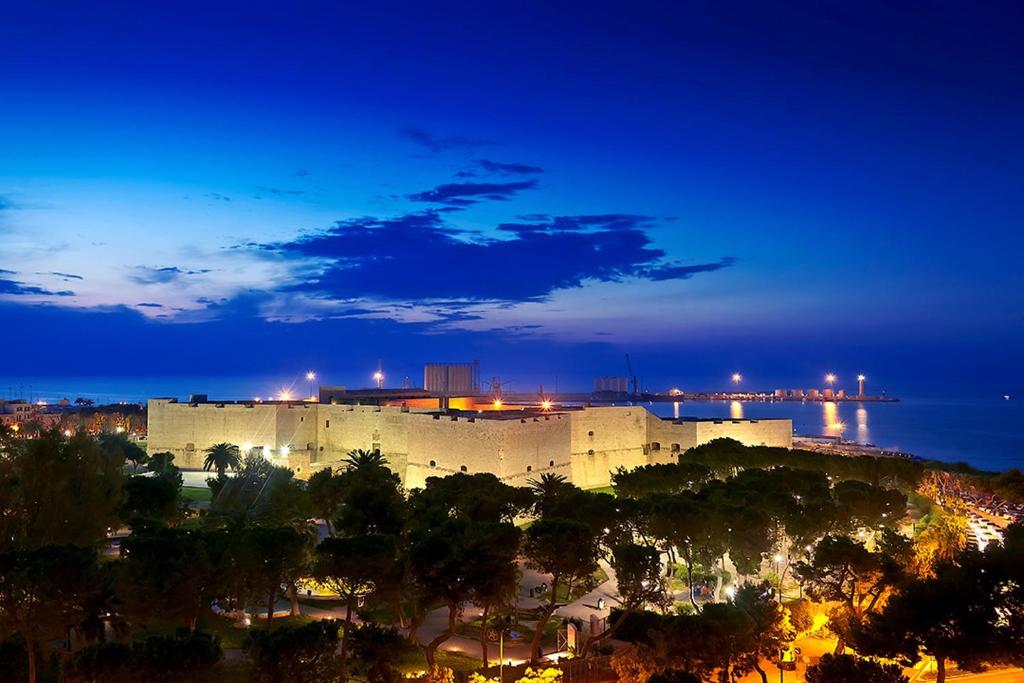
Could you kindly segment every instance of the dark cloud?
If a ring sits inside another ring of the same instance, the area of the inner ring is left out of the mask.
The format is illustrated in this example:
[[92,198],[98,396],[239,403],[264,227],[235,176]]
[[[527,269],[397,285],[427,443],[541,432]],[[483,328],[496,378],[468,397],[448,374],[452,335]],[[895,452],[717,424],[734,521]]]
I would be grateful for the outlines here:
[[67,281],[74,280],[78,280],[80,281],[84,279],[83,276],[74,274],[59,272],[53,271],[55,272],[43,273],[35,273],[38,275],[42,275],[46,274],[56,276],[61,278]]
[[258,190],[277,196],[297,196],[306,194],[308,193],[304,190],[285,189],[273,187],[262,187]]
[[402,129],[399,134],[403,139],[409,140],[435,153],[439,153],[451,150],[467,150],[493,143],[484,140],[461,136],[439,136],[420,127],[409,126]]
[[472,167],[463,169],[454,174],[456,178],[464,179],[480,177],[482,175],[492,175],[507,176],[540,174],[545,171],[542,167],[520,163],[508,163],[498,162],[487,159],[478,159]]
[[299,169],[295,171],[294,175],[297,177],[305,177],[310,175],[310,171],[303,169]]
[[450,183],[439,185],[433,189],[408,195],[410,201],[444,204],[450,206],[462,207],[471,205],[483,200],[509,200],[522,191],[536,188],[537,180],[527,180],[504,183]]
[[681,279],[688,279],[696,274],[720,270],[735,265],[735,257],[722,257],[719,261],[711,263],[690,265],[676,264],[669,264],[641,270],[641,276],[654,281],[659,281]]
[[0,269],[0,295],[14,295],[18,296],[25,295],[50,296],[62,297],[73,296],[75,292],[68,290],[55,291],[32,285],[27,285],[20,281],[7,277],[18,275],[13,271]]
[[161,308],[165,307],[161,304],[157,303],[143,302],[145,303],[139,303],[135,305],[139,307],[152,308]]
[[194,270],[183,269],[175,266],[154,268],[145,266],[136,266],[129,278],[134,282],[141,285],[156,284],[162,284],[174,281],[183,276],[203,274],[210,272],[208,269]]
[[368,217],[339,222],[329,230],[284,243],[256,246],[281,257],[315,263],[318,275],[289,289],[337,299],[368,297],[416,303],[444,303],[446,310],[456,310],[461,302],[488,302],[504,304],[543,300],[556,290],[579,287],[587,281],[617,281],[627,278],[662,280],[688,278],[697,273],[718,270],[732,263],[728,258],[712,264],[683,265],[668,259],[665,252],[652,246],[646,230],[657,221],[648,217],[617,214],[595,216],[533,217],[537,222],[503,228],[512,235],[507,239],[484,238],[447,224],[441,212],[430,210],[389,219]]
[[508,175],[520,175],[539,174],[544,172],[544,169],[538,166],[529,165],[521,163],[505,163],[497,162],[487,159],[481,159],[476,162],[480,168],[489,173]]
[[204,196],[212,200],[216,201],[229,202],[233,200],[230,196],[214,192],[206,193]]

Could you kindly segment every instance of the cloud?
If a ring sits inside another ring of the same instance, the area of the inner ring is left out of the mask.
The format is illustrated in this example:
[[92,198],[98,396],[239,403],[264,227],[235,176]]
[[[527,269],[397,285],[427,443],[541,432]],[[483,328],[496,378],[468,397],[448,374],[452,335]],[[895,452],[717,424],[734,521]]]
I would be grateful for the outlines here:
[[192,270],[183,269],[175,266],[153,268],[155,267],[138,266],[133,269],[133,273],[127,277],[131,280],[139,285],[161,284],[165,284],[176,280],[183,276],[204,274],[210,272],[210,269]]
[[408,195],[408,199],[416,202],[435,203],[458,207],[468,206],[477,203],[481,200],[509,200],[522,191],[536,188],[537,180],[520,181],[503,183],[452,183],[442,184],[430,190]]
[[427,149],[435,154],[452,150],[467,150],[486,145],[493,144],[489,141],[461,136],[439,136],[422,128],[408,125],[399,132],[400,137],[411,141]]
[[38,275],[52,275],[60,278],[66,281],[77,280],[82,281],[84,276],[73,274],[53,271],[48,273],[35,273]]
[[658,281],[689,278],[698,273],[719,270],[732,264],[731,258],[705,264],[683,265],[653,245],[645,230],[658,222],[654,218],[621,214],[550,217],[533,215],[533,222],[503,227],[509,238],[490,238],[449,225],[440,211],[429,210],[391,218],[366,217],[339,222],[326,231],[299,237],[293,241],[255,246],[265,253],[297,262],[296,273],[315,273],[285,290],[334,299],[367,299],[418,304],[443,303],[448,310],[458,310],[459,302],[511,304],[544,300],[555,291],[583,286],[588,281],[619,281],[630,277]]
[[273,187],[262,187],[258,190],[278,196],[297,196],[306,194],[308,193],[304,190],[285,189]]
[[539,174],[544,172],[544,169],[540,167],[521,163],[505,163],[497,162],[487,159],[481,159],[476,162],[480,168],[489,173],[505,175],[520,175]]
[[540,174],[545,172],[542,167],[521,163],[508,163],[498,162],[487,159],[478,159],[472,167],[466,168],[455,173],[455,177],[464,179],[480,177],[482,175],[490,175],[507,176]]
[[139,307],[150,308],[164,308],[163,304],[155,303],[146,302],[142,303],[135,304]]
[[711,263],[691,265],[669,264],[646,269],[641,272],[641,276],[654,281],[688,279],[694,275],[699,273],[712,272],[726,268],[735,264],[736,259],[732,257],[722,257],[719,261]]
[[23,296],[27,295],[65,297],[74,295],[73,291],[67,290],[53,291],[40,287],[26,284],[18,280],[13,279],[6,276],[15,276],[18,274],[13,271],[0,269],[0,295],[6,295]]
[[310,175],[309,171],[305,169],[298,169],[293,173],[297,177],[305,177]]

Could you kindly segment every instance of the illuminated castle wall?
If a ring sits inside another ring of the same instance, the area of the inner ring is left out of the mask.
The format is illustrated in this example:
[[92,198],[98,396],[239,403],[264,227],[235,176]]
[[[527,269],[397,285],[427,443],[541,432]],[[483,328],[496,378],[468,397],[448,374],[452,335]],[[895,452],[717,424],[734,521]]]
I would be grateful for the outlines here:
[[149,453],[170,451],[181,468],[202,468],[206,447],[224,441],[262,454],[275,463],[290,467],[303,479],[321,467],[334,465],[353,449],[379,449],[409,489],[423,485],[427,477],[460,472],[490,472],[514,486],[547,472],[561,474],[582,488],[607,486],[615,468],[673,461],[681,451],[719,437],[729,437],[746,444],[792,447],[791,420],[665,420],[638,406],[592,407],[542,412],[535,410],[447,414],[424,408],[295,402],[256,403],[180,403],[171,399],[149,400]]

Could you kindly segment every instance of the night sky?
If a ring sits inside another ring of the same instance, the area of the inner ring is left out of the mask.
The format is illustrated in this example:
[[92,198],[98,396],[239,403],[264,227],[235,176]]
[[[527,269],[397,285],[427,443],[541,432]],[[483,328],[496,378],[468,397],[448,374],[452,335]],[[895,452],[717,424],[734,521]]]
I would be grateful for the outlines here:
[[1024,282],[1021,278],[1024,133],[1024,12],[1018,3],[886,2],[357,3],[59,2],[6,4],[0,14],[0,324],[6,343],[4,378],[293,375],[315,367],[327,381],[365,386],[380,357],[390,377],[420,378],[423,361],[481,359],[484,376],[501,375],[517,384],[588,388],[592,375],[625,374],[626,351],[649,387],[721,388],[740,370],[751,387],[811,386],[828,370],[849,378],[862,371],[891,389],[948,387],[1006,392],[1024,390]]

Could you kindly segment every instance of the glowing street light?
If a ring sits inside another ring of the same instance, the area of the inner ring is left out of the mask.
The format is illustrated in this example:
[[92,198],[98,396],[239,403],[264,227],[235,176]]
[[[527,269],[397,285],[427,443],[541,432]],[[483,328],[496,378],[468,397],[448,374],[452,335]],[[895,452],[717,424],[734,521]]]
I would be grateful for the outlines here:
[[375,382],[378,389],[383,388],[384,375],[382,371],[379,369],[371,376]]
[[492,404],[493,408],[497,410],[502,408],[503,404],[503,401],[499,398],[495,398]]
[[314,371],[310,370],[305,375],[306,379],[310,386],[310,398],[312,401],[315,397],[314,390],[314,382],[317,377]]
[[292,400],[292,392],[287,389],[282,389],[279,393],[279,400],[287,401]]
[[540,404],[542,410],[547,411],[551,411],[553,404],[549,399],[543,399]]
[[825,380],[829,385],[833,385],[836,382],[837,376],[833,373],[830,372],[825,375]]
[[741,373],[736,372],[738,373],[733,373],[731,377],[733,383],[738,385],[742,380],[742,377]]

